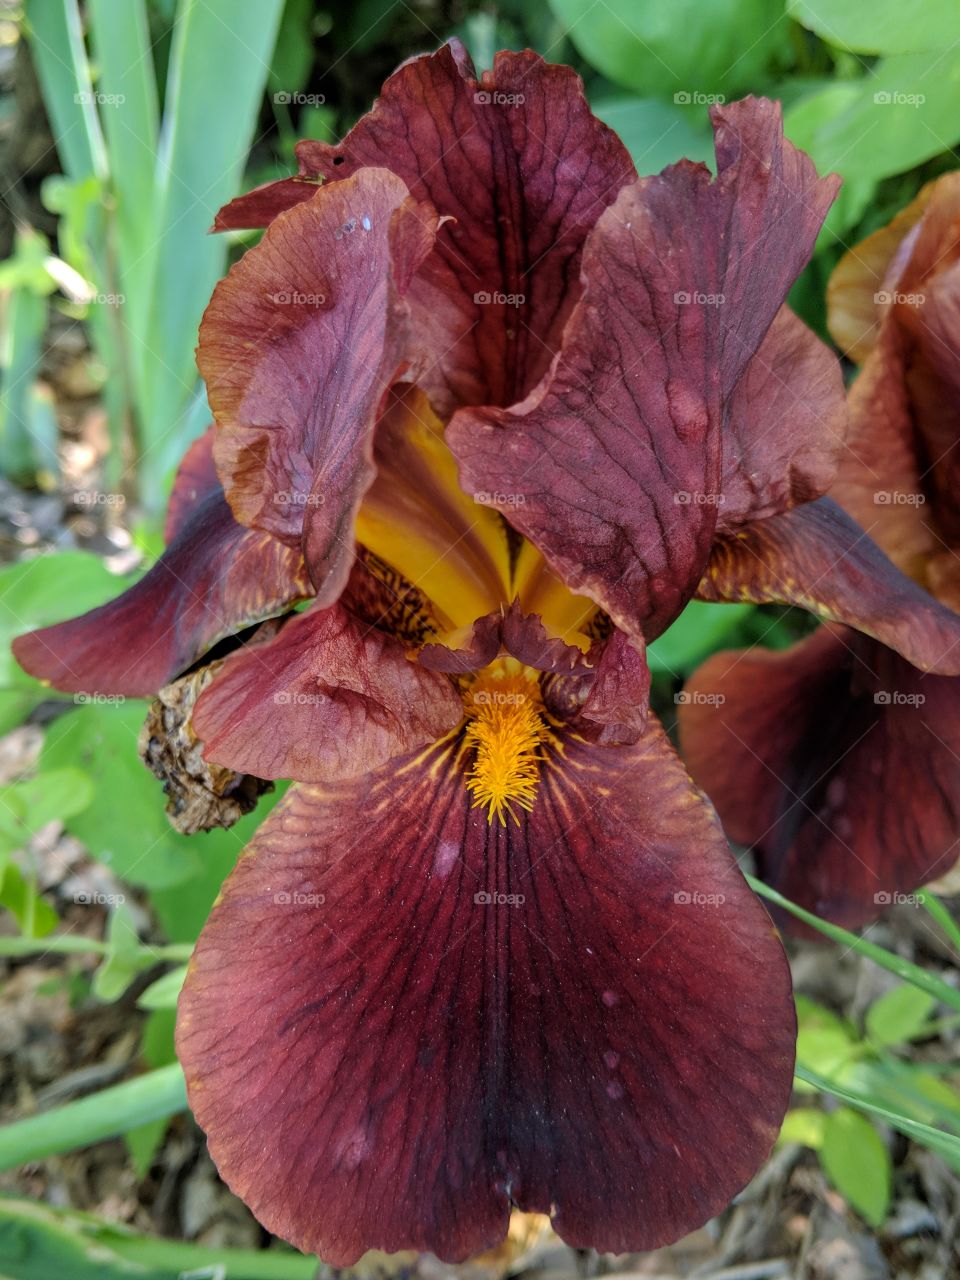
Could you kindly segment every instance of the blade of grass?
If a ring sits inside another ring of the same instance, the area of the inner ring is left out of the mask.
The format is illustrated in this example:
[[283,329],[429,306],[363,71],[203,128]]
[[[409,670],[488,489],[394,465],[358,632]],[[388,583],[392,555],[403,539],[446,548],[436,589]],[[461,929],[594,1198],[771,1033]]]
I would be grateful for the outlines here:
[[928,913],[941,928],[954,948],[960,955],[960,926],[938,897],[924,889],[921,895],[922,904]]
[[92,173],[102,178],[108,173],[107,156],[97,110],[77,0],[28,0],[25,11],[29,41],[60,158],[65,171],[74,179],[81,179]]
[[114,1137],[152,1120],[171,1116],[187,1108],[185,1084],[180,1066],[174,1063],[76,1101],[0,1127],[0,1170],[7,1169]]
[[87,1214],[21,1199],[0,1198],[0,1237],[17,1243],[15,1250],[6,1250],[3,1265],[4,1280],[38,1280],[42,1277],[67,1277],[71,1280],[133,1280],[183,1280],[184,1276],[203,1280],[314,1280],[320,1273],[317,1259],[282,1249],[254,1250],[214,1247],[141,1235],[122,1224],[107,1222]]
[[960,1011],[960,992],[924,969],[881,947],[839,926],[831,924],[787,899],[755,877],[747,874],[746,878],[752,889],[760,896],[801,920],[832,940],[864,956],[917,988],[928,992],[950,1008]]
[[820,1091],[831,1095],[881,1120],[899,1132],[917,1141],[949,1163],[953,1169],[960,1171],[960,1138],[909,1118],[875,1103],[865,1096],[836,1085],[815,1071],[798,1062],[795,1071],[796,1076]]
[[105,97],[101,113],[105,131],[112,188],[116,202],[116,259],[118,290],[124,294],[130,316],[147,312],[146,285],[149,278],[149,247],[151,243],[157,139],[159,126],[156,84],[144,0],[88,0],[92,42],[100,71],[99,88]]
[[142,466],[142,490],[154,511],[162,500],[157,481],[183,448],[182,434],[172,428],[183,425],[185,407],[197,382],[193,348],[202,311],[225,264],[226,242],[207,234],[217,208],[239,189],[261,101],[282,8],[282,0],[262,0],[256,5],[239,5],[232,0],[181,0],[172,45],[157,163],[155,242],[149,319],[144,335],[144,372],[138,401],[146,448]]

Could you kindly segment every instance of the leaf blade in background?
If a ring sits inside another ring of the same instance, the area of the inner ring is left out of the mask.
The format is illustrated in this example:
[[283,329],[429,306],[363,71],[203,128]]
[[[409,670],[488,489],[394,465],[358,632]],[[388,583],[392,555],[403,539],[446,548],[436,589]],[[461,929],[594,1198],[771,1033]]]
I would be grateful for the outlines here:
[[261,0],[257,5],[239,5],[232,0],[181,0],[173,40],[157,158],[155,244],[150,273],[150,316],[141,341],[154,358],[145,361],[138,391],[138,407],[145,445],[141,469],[143,492],[155,509],[163,496],[151,491],[150,476],[171,466],[187,442],[178,429],[197,382],[193,351],[201,314],[225,265],[226,244],[223,238],[207,235],[217,209],[239,190],[263,93],[283,5],[282,0]]
[[830,1180],[847,1201],[876,1229],[884,1223],[889,1206],[892,1181],[892,1167],[888,1149],[872,1123],[854,1109],[842,1107],[828,1114],[824,1128],[823,1139],[819,1152],[820,1160]]

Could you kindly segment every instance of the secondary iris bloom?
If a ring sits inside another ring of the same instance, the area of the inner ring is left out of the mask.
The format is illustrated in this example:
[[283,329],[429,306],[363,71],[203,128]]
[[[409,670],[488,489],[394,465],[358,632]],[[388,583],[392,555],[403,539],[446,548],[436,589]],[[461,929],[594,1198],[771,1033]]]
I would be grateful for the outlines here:
[[[855,927],[874,917],[887,903],[950,870],[960,852],[960,682],[946,674],[956,671],[956,645],[947,634],[920,653],[894,644],[884,632],[853,618],[860,630],[829,625],[784,652],[754,651],[716,655],[690,679],[680,721],[685,758],[736,840],[756,847],[761,874],[787,896],[840,923]],[[828,292],[830,327],[839,345],[862,367],[849,395],[850,430],[832,494],[909,576],[952,610],[960,609],[960,506],[957,501],[960,430],[960,177],[953,173],[930,185],[892,223],[849,252],[836,268]]]
[[[844,407],[837,362],[781,303],[808,255],[836,187],[783,139],[778,107],[754,99],[714,111],[718,176],[688,162],[639,181],[620,141],[589,113],[576,75],[530,54],[501,53],[479,82],[458,44],[403,65],[342,145],[300,144],[301,175],[243,196],[220,213],[219,226],[270,225],[216,291],[201,328],[199,358],[217,425],[188,455],[173,493],[169,550],[144,580],[111,606],[19,641],[20,660],[61,687],[148,694],[195,664],[221,640],[312,597],[311,607],[188,676],[206,759],[242,775],[296,780],[229,878],[199,941],[181,1001],[178,1042],[193,1105],[222,1174],[271,1230],[342,1265],[370,1247],[427,1249],[457,1260],[503,1236],[511,1204],[548,1213],[569,1243],[616,1251],[657,1246],[708,1219],[747,1181],[771,1147],[790,1093],[795,1025],[786,960],[766,914],[739,875],[717,820],[648,710],[644,641],[661,634],[698,587],[717,537],[746,538],[821,494],[831,478]],[[895,618],[907,644],[943,622],[873,549],[865,553],[873,580],[830,578],[836,611],[851,594]],[[861,531],[831,514],[811,523],[820,546],[849,548]]]

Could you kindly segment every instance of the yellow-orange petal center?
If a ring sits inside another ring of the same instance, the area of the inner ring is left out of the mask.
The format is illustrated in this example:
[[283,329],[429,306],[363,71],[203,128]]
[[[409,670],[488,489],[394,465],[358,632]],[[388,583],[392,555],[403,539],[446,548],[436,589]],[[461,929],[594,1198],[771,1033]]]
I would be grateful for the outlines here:
[[465,782],[475,806],[483,808],[490,823],[495,820],[505,827],[508,816],[519,824],[517,809],[532,810],[543,758],[543,746],[549,735],[536,672],[510,659],[499,659],[481,672],[465,691],[467,723],[465,733],[467,744],[474,749],[474,757]]

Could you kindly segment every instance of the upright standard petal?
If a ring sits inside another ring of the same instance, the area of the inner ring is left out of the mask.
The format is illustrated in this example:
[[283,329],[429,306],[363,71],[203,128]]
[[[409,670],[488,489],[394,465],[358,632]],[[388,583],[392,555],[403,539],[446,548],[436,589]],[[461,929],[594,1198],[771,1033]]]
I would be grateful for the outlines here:
[[338,182],[366,166],[383,166],[398,175],[416,198],[453,217],[411,291],[417,312],[418,331],[433,359],[420,382],[444,417],[458,404],[509,404],[523,397],[547,370],[579,291],[579,258],[586,234],[625,183],[637,177],[629,153],[614,133],[590,113],[580,79],[569,67],[550,64],[531,51],[496,53],[493,69],[478,79],[464,47],[454,39],[433,54],[411,59],[387,80],[374,107],[337,146],[308,141],[298,144],[301,178],[258,190],[231,203],[218,215],[217,227],[261,226],[282,201],[298,202],[310,191],[305,181]]
[[407,309],[402,297],[412,275],[431,246],[438,221],[432,209],[411,199],[402,181],[384,169],[365,169],[346,181],[318,190],[313,199],[279,216],[216,289],[201,326],[198,359],[217,424],[214,456],[236,519],[298,547],[302,541],[321,604],[332,603],[346,584],[353,555],[353,522],[361,500],[373,479],[372,440],[374,423],[391,384],[413,361],[414,343],[406,327]]
[[570,588],[592,597],[627,632],[656,636],[675,618],[693,592],[706,564],[717,518],[721,477],[721,425],[724,407],[807,258],[837,186],[833,179],[819,180],[810,161],[783,139],[779,108],[771,102],[750,100],[714,111],[718,168],[715,182],[704,167],[683,163],[625,188],[588,238],[583,260],[584,294],[565,330],[563,350],[546,378],[526,400],[510,409],[460,410],[447,430],[466,491],[488,491],[513,525],[537,545]]
[[219,485],[195,503],[163,555],[143,578],[113,601],[79,617],[20,636],[13,642],[14,657],[29,673],[65,691],[149,697],[183,671],[220,640],[262,620],[280,614],[292,604],[313,594],[301,554],[266,534],[237,525]]
[[790,1094],[795,1030],[788,967],[765,911],[743,883],[717,824],[657,726],[632,748],[597,748],[572,736],[544,773],[536,804],[521,824],[493,825],[468,803],[451,743],[350,786],[295,789],[269,818],[234,872],[200,939],[180,1001],[178,1044],[193,1108],[224,1178],[271,1230],[335,1265],[350,1264],[367,1248],[428,1250],[454,1261],[496,1243],[506,1231],[510,1206],[551,1213],[557,1230],[571,1245],[619,1252],[662,1245],[709,1218],[754,1174],[777,1133]]
[[722,439],[722,474],[717,532],[728,531],[752,519],[761,519],[823,496],[835,480],[848,424],[842,368],[834,353],[786,306],[780,310],[731,397]]
[[313,608],[291,620],[274,640],[231,657],[198,702],[193,715],[193,729],[204,742],[204,759],[259,778],[312,782],[336,780],[365,774],[392,757],[436,741],[459,723],[463,714],[462,701],[449,680],[410,661],[401,642],[353,617],[339,604],[326,609]]
[[689,680],[678,712],[684,757],[696,781],[709,793],[731,838],[756,850],[760,875],[784,895],[812,911],[851,929],[863,925],[900,896],[945,873],[960,857],[960,680],[923,674],[877,642],[830,625],[787,651],[756,650],[714,655]]
[[960,617],[899,571],[883,554],[869,535],[830,498],[823,498],[768,519],[755,521],[716,541],[705,576],[697,591],[697,598],[711,602],[744,601],[798,605],[825,620],[844,623],[883,642],[921,670],[947,675],[960,675]]

